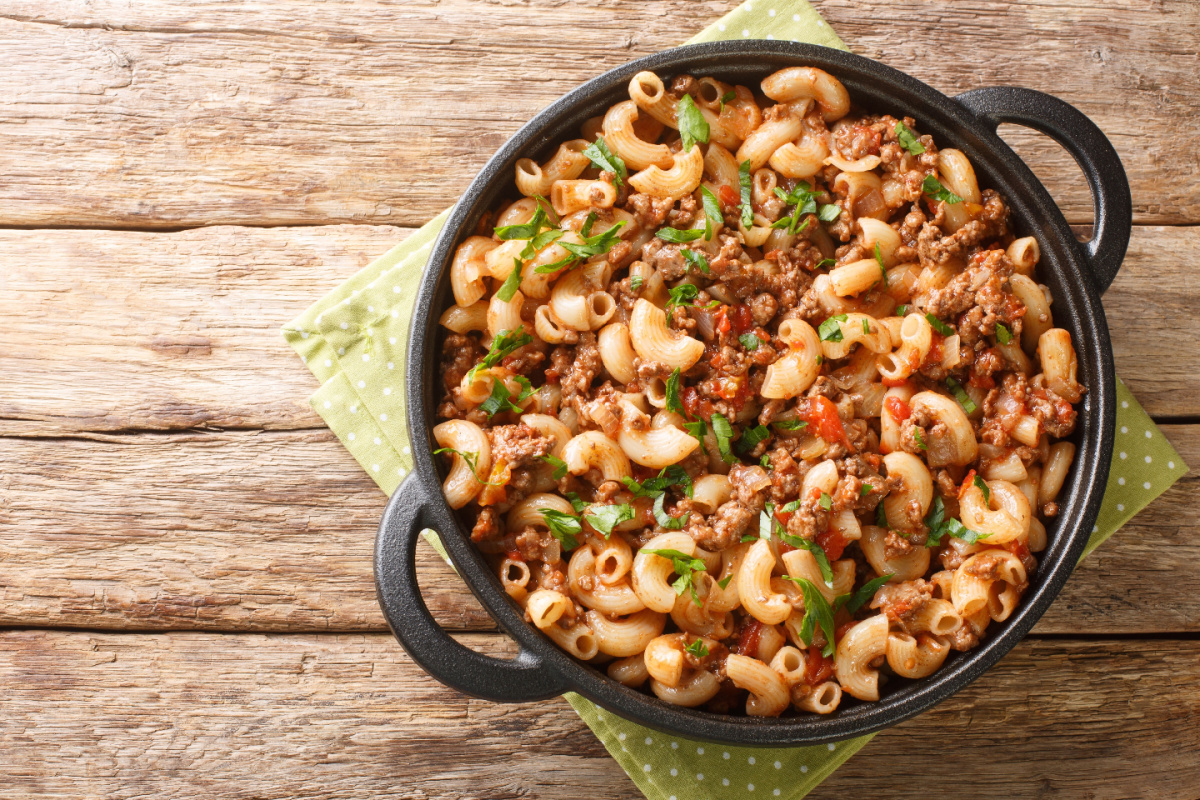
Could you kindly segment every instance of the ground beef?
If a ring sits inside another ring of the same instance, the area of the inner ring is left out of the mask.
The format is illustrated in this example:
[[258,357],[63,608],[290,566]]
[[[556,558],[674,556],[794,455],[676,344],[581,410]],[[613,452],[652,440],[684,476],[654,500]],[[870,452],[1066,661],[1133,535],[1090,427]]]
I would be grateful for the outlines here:
[[736,543],[757,524],[758,511],[753,511],[734,499],[721,505],[707,521],[712,527],[700,528],[688,532],[693,534],[698,546],[711,551],[720,550],[731,546]]
[[674,204],[671,198],[661,198],[636,192],[631,192],[625,202],[624,209],[633,215],[641,228],[645,230],[653,230],[662,226]]
[[500,517],[497,511],[489,506],[480,510],[471,534],[472,541],[479,542],[494,539],[500,536],[501,531],[500,524]]
[[999,569],[1003,562],[1000,558],[989,553],[982,553],[973,558],[970,563],[964,569],[965,573],[986,581],[995,581],[999,576]]
[[682,197],[678,203],[678,207],[671,210],[668,214],[667,222],[671,227],[680,228],[688,227],[694,221],[698,205],[696,199],[692,194],[687,194]]
[[657,238],[653,238],[642,247],[641,259],[658,271],[663,280],[669,283],[677,280],[687,273],[688,265],[681,253],[681,246],[677,244],[671,244]]
[[444,340],[442,348],[441,372],[446,389],[451,391],[458,388],[467,372],[482,360],[486,352],[474,334],[452,334]]
[[550,452],[555,443],[553,436],[546,437],[523,423],[490,427],[485,430],[490,443],[492,458],[497,461],[503,460],[512,469],[530,464]]
[[[833,138],[834,146],[843,157],[852,161],[871,155],[879,155],[886,123],[877,118],[866,117],[856,124],[846,124],[834,126]],[[892,128],[896,127],[893,121]]]
[[593,381],[603,368],[595,333],[588,331],[580,334],[578,345],[571,349],[570,360],[563,363],[555,359],[555,355],[568,348],[557,347],[552,353],[552,362],[558,373],[564,401],[577,396],[586,395]]
[[817,535],[828,529],[831,512],[820,505],[817,498],[801,499],[798,507],[788,520],[786,528],[789,534],[810,541],[815,539]]
[[1078,414],[1070,403],[1048,388],[1036,388],[1028,393],[1027,403],[1034,417],[1038,419],[1045,431],[1052,436],[1061,438],[1069,436],[1075,429]]
[[561,560],[561,545],[548,530],[542,530],[532,527],[526,527],[517,535],[515,540],[518,551],[526,561],[541,561],[547,563],[553,563]]
[[958,651],[964,651],[972,649],[979,644],[979,638],[968,624],[963,624],[947,635],[951,649]]
[[749,466],[740,463],[734,465],[730,470],[728,477],[733,490],[733,498],[755,513],[762,510],[771,481],[767,473],[762,467],[757,465]]
[[997,323],[1004,323],[1014,335],[1019,335],[1025,307],[1011,292],[1008,280],[1014,269],[1004,250],[981,251],[972,257],[968,269],[953,278],[946,286],[931,293],[926,307],[929,312],[943,319],[959,313],[957,330],[964,344],[970,346],[995,333]]
[[913,620],[933,594],[933,585],[923,579],[918,579],[892,584],[886,584],[877,591],[870,605],[871,608],[881,609],[891,622],[900,626],[905,632],[909,632]]
[[971,250],[985,240],[997,237],[1007,230],[1008,210],[1003,201],[995,192],[988,190],[984,193],[984,209],[977,218],[968,222],[960,229],[946,236],[935,221],[927,222],[917,237],[917,251],[924,267],[943,264],[956,257],[965,258]]
[[755,324],[761,327],[767,325],[776,315],[778,311],[779,305],[775,298],[770,294],[766,293],[762,293],[752,297],[748,304]]
[[810,469],[805,461],[797,462],[786,448],[778,447],[769,452],[769,462],[771,466],[770,476],[772,481],[771,492],[771,497],[774,503],[782,505],[798,498],[804,474]]
[[783,314],[798,306],[812,285],[816,266],[824,257],[822,251],[810,241],[802,240],[785,250],[774,250],[766,253],[766,260],[778,265],[778,271],[769,273],[764,276],[764,284],[771,296],[776,300],[779,314]]

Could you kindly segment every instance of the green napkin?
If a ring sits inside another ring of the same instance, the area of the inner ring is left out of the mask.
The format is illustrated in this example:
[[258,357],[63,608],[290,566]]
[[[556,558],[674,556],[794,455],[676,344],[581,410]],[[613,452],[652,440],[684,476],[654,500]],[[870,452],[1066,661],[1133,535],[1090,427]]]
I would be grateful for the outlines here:
[[[405,354],[416,293],[430,249],[449,212],[438,216],[287,325],[283,334],[323,385],[309,399],[313,407],[385,493],[390,495],[413,467],[403,397]],[[867,736],[824,746],[770,750],[732,747],[664,735],[612,715],[576,694],[566,695],[569,702],[650,800],[691,800],[766,797],[802,798],[871,739]],[[1187,471],[1186,465],[1123,384],[1118,381],[1117,446],[1103,504],[1086,552],[1095,548]],[[845,45],[806,1],[802,0],[748,0],[689,41],[696,42],[742,37],[804,41],[846,50]],[[446,557],[435,534],[427,531],[427,540]]]

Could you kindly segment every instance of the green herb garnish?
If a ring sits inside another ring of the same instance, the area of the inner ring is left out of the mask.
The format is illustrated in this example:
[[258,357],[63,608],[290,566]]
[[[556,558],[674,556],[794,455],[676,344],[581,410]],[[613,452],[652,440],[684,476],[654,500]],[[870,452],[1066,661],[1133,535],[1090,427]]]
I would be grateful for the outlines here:
[[900,145],[906,149],[911,155],[918,156],[925,153],[926,150],[912,131],[902,122],[898,121],[894,130]]
[[924,179],[922,185],[923,192],[937,200],[951,204],[963,203],[963,198],[946,189],[933,175],[927,175]]
[[582,154],[587,157],[597,168],[614,174],[616,186],[620,187],[627,176],[627,167],[621,158],[613,153],[608,147],[602,136],[598,136],[596,140],[583,150]]

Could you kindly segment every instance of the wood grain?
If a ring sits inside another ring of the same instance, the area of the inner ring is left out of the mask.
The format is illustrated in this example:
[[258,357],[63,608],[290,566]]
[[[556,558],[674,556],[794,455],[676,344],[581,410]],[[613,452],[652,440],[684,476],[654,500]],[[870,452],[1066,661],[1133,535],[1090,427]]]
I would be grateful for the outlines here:
[[[206,629],[232,631],[303,631],[384,630],[372,585],[372,543],[385,498],[331,434],[325,431],[102,436],[95,439],[0,439],[0,464],[8,465],[0,480],[4,501],[0,508],[0,625],[34,625],[124,629]],[[1181,481],[1084,563],[1037,629],[1041,633],[1132,633],[1200,631],[1200,575],[1183,565],[1200,562],[1200,528],[1193,513],[1198,480],[1192,475]],[[422,544],[424,594],[439,620],[452,629],[492,629],[492,623],[457,578]],[[1200,464],[1200,426],[1167,426],[1165,431],[1185,459]]]
[[[280,326],[411,231],[384,226],[343,225],[305,228],[218,227],[167,233],[65,230],[0,230],[0,307],[19,311],[0,315],[0,376],[0,435],[60,435],[83,431],[177,430],[201,427],[287,429],[323,426],[306,401],[317,383],[281,339]],[[1150,413],[1160,418],[1200,416],[1200,376],[1178,352],[1200,352],[1200,328],[1172,324],[1200,301],[1200,227],[1145,227],[1136,228],[1125,267],[1105,298],[1119,372]],[[1163,326],[1171,326],[1175,347],[1161,347]]]
[[[115,635],[11,630],[0,635],[0,678],[7,687],[0,727],[0,772],[7,798],[93,797],[120,800],[154,796],[175,798],[411,798],[462,797],[608,800],[641,798],[635,787],[563,700],[521,705],[496,705],[467,698],[438,684],[415,667],[389,636],[227,636],[207,634]],[[979,681],[932,711],[881,734],[812,796],[928,798],[933,787],[970,785],[972,798],[1121,797],[1184,798],[1200,783],[1200,699],[1188,677],[1200,656],[1200,643],[1173,641],[1102,643],[1043,641],[1024,643]],[[475,634],[463,642],[489,653],[504,649],[499,636]],[[899,765],[921,780],[901,780],[882,764]],[[714,774],[720,769],[720,747],[711,747]]]
[[[355,222],[419,225],[451,204],[493,151],[538,110],[583,81],[635,57],[678,44],[735,6],[736,2],[602,0],[592,3],[419,0],[398,5],[380,0],[297,0],[268,4],[230,4],[213,0],[183,4],[133,4],[118,0],[1,0],[0,5],[0,118],[6,146],[0,150],[0,200],[5,224],[39,226],[150,227],[231,224],[268,225]],[[1200,6],[1189,0],[1124,0],[1099,7],[1088,0],[1044,0],[1022,3],[825,0],[818,8],[856,51],[911,73],[950,94],[994,84],[1024,85],[1057,94],[1090,114],[1113,140],[1130,173],[1138,221],[1176,223],[1200,221],[1195,149],[1185,144],[1200,136],[1198,101]],[[1058,146],[1037,135],[1019,131],[1011,136],[1073,221],[1091,220],[1091,202],[1076,167]]]

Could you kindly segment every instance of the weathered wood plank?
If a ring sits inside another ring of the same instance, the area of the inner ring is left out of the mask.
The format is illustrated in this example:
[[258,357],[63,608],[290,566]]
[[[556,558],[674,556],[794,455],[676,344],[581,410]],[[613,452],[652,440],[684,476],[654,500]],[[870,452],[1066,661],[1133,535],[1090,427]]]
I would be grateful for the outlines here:
[[[385,498],[328,431],[105,436],[101,440],[0,438],[0,498],[0,625],[141,629],[192,629],[266,631],[383,630],[371,575],[372,542]],[[1200,531],[1196,511],[1197,478],[1189,475],[1084,563],[1037,630],[1043,633],[1144,633],[1200,630],[1200,578],[1190,566],[1200,560]],[[489,629],[493,624],[457,578],[422,544],[424,593],[439,619],[451,629]],[[1200,426],[1168,426],[1166,432],[1186,460],[1200,464]]]
[[[130,4],[113,0],[3,0],[0,4],[0,119],[6,139],[0,154],[0,224],[124,227],[355,222],[419,225],[449,205],[494,150],[539,108],[586,79],[630,59],[678,44],[736,5],[734,1],[484,3],[462,0],[412,2],[299,0],[270,4]],[[1200,201],[1193,180],[1200,120],[1179,110],[1196,106],[1200,7],[1187,0],[1124,0],[1099,7],[1087,0],[1042,0],[1018,5],[971,2],[930,4],[914,0],[826,0],[819,9],[857,52],[881,59],[951,94],[984,85],[1017,84],[1050,91],[1080,106],[1112,137],[1130,172],[1138,220],[1176,223],[1200,220]],[[1026,132],[1012,135],[1074,222],[1091,219],[1091,203],[1075,166],[1055,144]]]
[[[218,227],[169,233],[62,230],[0,230],[0,308],[17,312],[0,314],[0,376],[0,435],[51,435],[87,431],[174,430],[193,428],[310,428],[322,424],[305,400],[317,384],[280,337],[279,327],[377,255],[410,233],[404,228],[346,225],[303,228]],[[1174,324],[1200,302],[1200,285],[1190,277],[1200,271],[1200,227],[1137,227],[1125,268],[1105,299],[1119,372],[1152,414],[1161,417],[1200,415],[1200,377],[1178,353],[1200,351],[1200,329]],[[1176,346],[1161,348],[1163,327],[1171,328]]]
[[[511,798],[538,797],[633,800],[642,796],[562,699],[523,705],[497,705],[468,699],[425,676],[387,636],[115,635],[10,630],[0,635],[0,674],[7,689],[0,724],[0,772],[8,797],[201,798]],[[1200,780],[1200,696],[1193,688],[1200,671],[1200,643],[1158,640],[1095,643],[1072,641],[1025,642],[978,682],[928,713],[884,732],[817,791],[814,797],[929,797],[929,786],[970,784],[972,798],[1118,797],[1189,797]],[[464,643],[490,653],[503,648],[500,636],[468,635]],[[766,767],[758,786],[766,795],[792,778]],[[722,771],[720,748],[711,748],[711,776]],[[912,748],[912,741],[953,742],[953,746]],[[681,798],[695,778],[678,776]]]
[[7,344],[0,352],[0,433],[177,429],[184,428],[312,428],[323,424],[306,400],[318,384],[281,337],[280,327],[411,232],[387,226],[325,226],[276,229],[218,227],[163,234],[102,231],[0,231],[0,335]]

